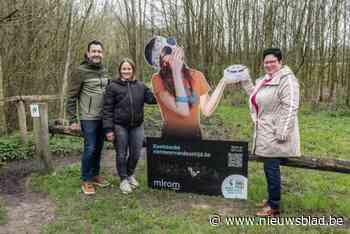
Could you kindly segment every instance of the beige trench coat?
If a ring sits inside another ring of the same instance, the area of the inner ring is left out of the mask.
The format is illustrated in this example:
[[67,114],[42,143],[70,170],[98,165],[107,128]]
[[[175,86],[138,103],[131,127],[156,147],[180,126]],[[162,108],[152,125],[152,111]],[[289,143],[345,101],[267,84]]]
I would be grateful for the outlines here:
[[[256,86],[252,84],[251,80],[242,82],[243,87],[246,91],[249,97],[250,111],[252,119],[255,125],[252,148],[252,153],[264,157],[287,157],[300,156],[300,139],[297,113],[299,106],[299,83],[292,71],[287,66],[283,66],[278,72],[274,73],[271,80],[264,84],[264,80],[271,78],[266,75],[256,80]],[[256,113],[256,108],[251,101],[254,95],[256,95],[255,99],[258,106],[258,113]],[[281,137],[287,140],[280,141]]]

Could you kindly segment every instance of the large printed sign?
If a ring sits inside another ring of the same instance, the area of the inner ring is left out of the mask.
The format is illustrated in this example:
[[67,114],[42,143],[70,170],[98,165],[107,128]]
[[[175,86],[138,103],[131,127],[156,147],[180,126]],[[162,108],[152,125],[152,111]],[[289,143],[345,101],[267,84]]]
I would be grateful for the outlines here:
[[161,133],[162,138],[147,138],[148,183],[151,188],[164,189],[170,189],[182,192],[190,192],[211,195],[222,195],[227,198],[236,198],[247,199],[247,168],[248,158],[246,142],[214,141],[202,140],[202,132],[200,118],[200,113],[204,112],[206,116],[210,116],[218,105],[226,83],[234,83],[250,76],[245,66],[239,65],[231,66],[224,71],[224,80],[219,83],[210,96],[209,92],[211,88],[203,73],[186,65],[185,60],[185,52],[182,47],[177,45],[176,39],[172,37],[155,36],[145,45],[145,61],[157,71],[151,78],[152,87],[161,113],[163,122]]
[[184,140],[176,139],[176,140],[160,138],[147,138],[147,155],[148,177],[148,186],[155,189],[168,189],[183,192],[189,192],[210,195],[221,195],[227,198],[234,198],[247,199],[247,190],[248,146],[246,142],[219,141],[199,140]]

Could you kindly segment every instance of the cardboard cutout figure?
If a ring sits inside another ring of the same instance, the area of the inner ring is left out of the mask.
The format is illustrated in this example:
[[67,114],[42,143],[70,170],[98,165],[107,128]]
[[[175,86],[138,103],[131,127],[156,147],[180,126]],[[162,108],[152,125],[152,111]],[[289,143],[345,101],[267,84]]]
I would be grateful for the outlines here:
[[145,48],[145,58],[148,63],[158,71],[152,77],[152,86],[159,105],[163,120],[162,137],[194,139],[201,139],[200,114],[200,110],[207,118],[214,112],[222,96],[226,84],[238,82],[226,77],[221,79],[211,96],[208,93],[210,89],[209,85],[203,74],[199,71],[188,67],[185,63],[185,54],[183,49],[176,44],[176,39],[171,37],[167,38],[160,36],[156,36],[149,41]]

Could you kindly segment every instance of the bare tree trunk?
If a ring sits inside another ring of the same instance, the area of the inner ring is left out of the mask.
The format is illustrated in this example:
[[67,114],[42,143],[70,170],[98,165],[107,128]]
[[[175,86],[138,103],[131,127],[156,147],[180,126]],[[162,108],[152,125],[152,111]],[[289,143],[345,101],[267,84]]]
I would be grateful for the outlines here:
[[16,103],[17,109],[18,119],[20,131],[21,140],[22,144],[27,144],[28,142],[27,124],[26,118],[25,105],[23,101],[22,100]]
[[186,43],[186,59],[189,64],[192,65],[192,44],[193,36],[192,38],[191,21],[191,16],[190,7],[191,1],[187,0],[184,0],[184,4],[185,20],[186,29],[185,31],[186,39],[185,37]]
[[144,28],[145,16],[145,12],[147,4],[147,0],[144,0],[143,10],[142,7],[142,2],[143,1],[139,0],[138,5],[139,3],[139,40],[138,44],[139,44],[138,63],[138,74],[139,80],[143,80],[143,68],[144,58],[143,60],[144,53],[143,49],[144,41]]
[[249,3],[249,0],[248,1],[246,0],[242,7],[244,7],[243,12],[243,45],[244,51],[246,55],[243,60],[245,64],[251,65],[251,61],[249,61],[250,40],[249,35],[249,18],[250,18],[249,14],[249,10],[251,7]]
[[64,73],[62,84],[62,88],[60,98],[60,113],[59,115],[61,119],[65,119],[65,97],[67,88],[68,80],[68,76],[69,68],[71,57],[72,28],[73,24],[72,16],[73,6],[74,0],[71,0],[69,4],[69,13],[67,27],[67,41],[66,56],[66,60],[65,64]]
[[[137,63],[137,34],[136,30],[137,26],[136,17],[136,13],[135,0],[131,0],[131,25],[132,37],[130,38],[131,46],[131,55],[133,60]],[[139,66],[139,64],[136,65]],[[139,26],[140,28],[140,25]]]
[[232,63],[233,55],[233,32],[232,28],[233,18],[233,1],[226,0],[225,3],[227,14],[228,35],[228,48],[227,50],[228,56],[227,56],[229,64],[230,63]]
[[8,133],[7,132],[6,122],[5,109],[4,95],[4,91],[3,87],[4,81],[2,69],[2,58],[1,49],[0,52],[0,135]]
[[[319,7],[320,11],[320,15],[321,17],[319,17],[320,23],[315,24],[318,26],[319,24],[320,30],[319,34],[320,38],[319,43],[320,41],[320,48],[318,48],[319,60],[318,72],[319,88],[319,99],[317,103],[319,102],[323,102],[324,100],[324,90],[325,70],[325,65],[326,61],[325,56],[326,56],[325,47],[325,36],[326,18],[321,16],[325,15],[325,7],[324,9],[325,2],[322,2]],[[317,34],[316,37],[318,36]]]
[[83,34],[86,23],[87,20],[90,15],[94,2],[94,0],[91,0],[89,4],[88,8],[85,15],[84,16],[83,21],[82,23],[79,31],[77,43],[79,43]]
[[269,0],[266,0],[264,3],[264,16],[263,20],[265,36],[264,34],[264,43],[265,47],[272,47],[273,43],[273,38],[274,34],[273,29],[273,13],[274,15],[273,8],[273,1]]
[[[342,66],[341,85],[342,83],[341,87],[348,87],[346,86],[349,82],[348,80],[346,61],[346,54],[348,46],[347,40],[347,36],[348,32],[347,27],[345,26],[343,30],[343,42],[342,61]],[[347,1],[344,1],[343,6],[343,21],[344,25],[349,25],[348,24],[348,18],[347,5]],[[349,90],[347,90],[348,95],[347,93],[346,97],[344,94],[343,98],[345,98],[346,102],[347,105],[348,103],[348,98],[350,94],[349,95]],[[347,88],[343,88],[344,92],[346,89]]]
[[76,38],[78,38],[74,40],[74,44],[72,41],[71,49],[72,53],[71,58],[72,63],[77,60],[80,59],[81,59],[81,50],[77,49],[78,46],[78,49],[81,45],[82,36],[84,35],[85,29],[88,26],[86,25],[89,18],[93,9],[94,4],[95,0],[89,0],[89,4],[82,19],[82,22],[80,27],[79,30],[76,30]]
[[165,5],[164,0],[160,0],[162,9],[162,15],[164,19],[165,23],[166,31],[169,35],[171,32],[169,20],[170,21],[169,17],[170,19],[171,15],[170,16],[166,9],[166,3]]
[[330,75],[329,79],[331,83],[330,93],[329,98],[329,102],[333,108],[336,106],[337,98],[338,70],[337,66],[338,50],[338,39],[339,19],[339,0],[335,1],[334,19],[332,35],[332,49],[331,58],[330,63],[331,61],[330,70]]
[[[350,82],[348,79],[347,84],[347,89],[346,104],[348,106],[350,106]],[[349,72],[350,71],[349,66],[350,68],[350,64],[349,63],[347,67],[348,67],[347,71]],[[347,74],[349,74],[348,72]]]
[[260,67],[260,61],[261,45],[260,47],[261,41],[261,37],[259,28],[259,15],[260,17],[259,10],[259,0],[254,0],[254,18],[253,16],[254,23],[252,23],[252,31],[254,36],[253,37],[254,49],[253,65],[253,74],[256,75],[257,75],[258,72]]
[[[205,33],[205,37],[203,39],[203,44],[205,45],[203,49],[204,49],[203,58],[203,72],[206,77],[208,77],[209,73],[209,70],[210,60],[213,56],[211,49],[212,48],[211,43],[213,39],[212,32],[213,29],[212,24],[212,19],[211,15],[213,10],[211,4],[211,0],[207,0],[206,3],[207,10],[206,13],[206,24],[204,29]],[[205,8],[200,8],[203,9]]]
[[239,18],[240,20],[239,14],[239,10],[238,1],[234,1],[234,18],[233,23],[234,21],[233,30],[233,43],[234,49],[233,53],[235,58],[236,58],[238,54],[237,49],[237,45],[239,42],[237,37],[239,33]]
[[[135,4],[135,0],[131,0],[131,1],[124,0],[124,6],[126,17],[126,28],[125,28],[128,40],[128,44],[129,54],[130,55],[132,60],[136,63],[136,66],[139,66],[137,59],[138,58],[137,47],[137,34],[136,30],[137,26],[136,21],[136,14],[135,9],[136,11]],[[122,22],[121,18],[119,22]]]
[[155,29],[154,31],[155,27],[155,7],[154,3],[150,3],[151,5],[150,14],[151,20],[150,18],[151,23],[150,21],[151,25],[151,34],[152,36],[155,35]]

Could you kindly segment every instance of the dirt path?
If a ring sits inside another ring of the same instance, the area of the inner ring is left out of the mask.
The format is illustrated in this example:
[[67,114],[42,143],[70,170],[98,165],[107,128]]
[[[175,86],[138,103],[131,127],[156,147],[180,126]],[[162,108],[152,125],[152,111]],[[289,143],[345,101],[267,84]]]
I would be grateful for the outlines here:
[[[28,161],[18,161],[12,162],[1,168],[0,173],[0,198],[4,201],[7,212],[7,220],[6,224],[0,226],[0,234],[35,234],[40,232],[40,227],[54,219],[55,204],[49,200],[45,194],[31,192],[29,186],[29,179],[30,174],[38,169],[38,163],[32,160]],[[56,157],[54,161],[55,168],[65,165],[78,162],[80,157],[77,153],[77,155],[68,157]]]
[[[38,162],[33,160],[28,160],[26,161],[18,161],[12,162],[0,168],[0,199],[4,201],[7,212],[7,221],[5,225],[0,225],[0,234],[35,234],[40,232],[40,228],[41,226],[50,222],[55,218],[55,205],[45,194],[32,192],[30,189],[30,174],[38,170]],[[104,150],[101,162],[101,167],[109,173],[116,174],[115,163],[115,152],[112,150]],[[55,157],[54,162],[54,167],[56,168],[75,163],[79,163],[81,154],[76,152],[73,156]],[[144,156],[145,150],[144,149],[142,159]]]
[[7,207],[7,216],[8,222],[4,226],[0,226],[0,233],[4,234],[17,233],[15,234],[24,233],[39,233],[41,225],[49,223],[54,217],[55,206],[47,197],[41,194],[29,192],[23,192],[23,193],[12,195],[5,195],[4,198]]

